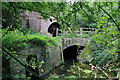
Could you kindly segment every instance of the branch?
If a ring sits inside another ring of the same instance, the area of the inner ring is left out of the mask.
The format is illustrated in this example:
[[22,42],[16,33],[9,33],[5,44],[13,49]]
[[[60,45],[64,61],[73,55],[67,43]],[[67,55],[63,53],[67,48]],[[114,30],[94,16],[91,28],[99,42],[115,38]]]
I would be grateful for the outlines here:
[[106,11],[99,5],[97,6],[104,11],[110,18],[115,24],[117,27],[118,31],[120,31],[120,27],[119,26],[115,21],[110,14]]

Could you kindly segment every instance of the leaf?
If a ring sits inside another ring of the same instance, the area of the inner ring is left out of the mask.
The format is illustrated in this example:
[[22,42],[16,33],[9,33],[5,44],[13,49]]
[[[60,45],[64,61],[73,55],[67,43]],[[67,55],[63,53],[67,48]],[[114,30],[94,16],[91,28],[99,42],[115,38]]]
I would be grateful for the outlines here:
[[83,70],[83,72],[87,73],[91,73],[93,71],[91,70]]

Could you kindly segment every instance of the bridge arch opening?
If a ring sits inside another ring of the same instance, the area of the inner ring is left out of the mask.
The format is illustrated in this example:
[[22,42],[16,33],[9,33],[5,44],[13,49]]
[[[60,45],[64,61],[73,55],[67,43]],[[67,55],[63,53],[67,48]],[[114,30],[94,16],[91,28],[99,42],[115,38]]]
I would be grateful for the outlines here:
[[68,47],[63,50],[63,53],[64,63],[69,66],[76,62],[77,62],[77,57],[78,53],[77,49],[78,51],[78,46],[77,45],[73,45],[73,46]]
[[78,54],[81,53],[82,53],[83,49],[84,51],[85,46],[75,45],[71,45],[73,46],[70,46],[64,49],[63,52],[63,57],[65,65],[68,67],[71,65],[73,65],[73,63],[75,63],[79,61],[79,57]]
[[51,24],[48,29],[48,33],[52,34],[52,37],[56,37],[58,32],[59,33],[60,33],[59,28],[60,30],[60,25],[56,22],[55,22]]

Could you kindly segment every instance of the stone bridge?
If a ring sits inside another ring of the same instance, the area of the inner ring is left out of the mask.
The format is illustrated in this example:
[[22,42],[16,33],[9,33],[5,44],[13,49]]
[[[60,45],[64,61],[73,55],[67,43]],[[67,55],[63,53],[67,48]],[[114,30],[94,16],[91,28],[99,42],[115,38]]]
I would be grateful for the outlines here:
[[[62,41],[62,48],[64,49],[71,46],[75,45],[84,46],[85,48],[86,43],[90,41],[90,39],[88,38],[72,37],[70,38],[65,37],[67,38],[63,38]],[[96,28],[80,28],[80,31],[74,31],[74,33],[76,33],[71,35],[76,35],[80,36],[81,35],[82,36],[87,34],[87,35],[91,33],[95,33],[96,32]],[[67,31],[66,31],[62,33],[58,33],[58,31],[55,32],[59,34],[57,34],[55,35],[62,36],[70,35],[72,33],[70,33]],[[57,30],[57,29],[56,28],[56,30]]]
[[72,38],[63,38],[62,41],[62,60],[64,60],[64,63],[68,64],[70,66],[68,63],[72,64],[72,63],[77,61],[81,59],[79,55],[79,53],[83,53],[85,50],[86,45],[90,40],[87,38],[82,38],[74,37]]
[[64,49],[70,46],[77,45],[81,46],[85,46],[87,42],[91,41],[87,38],[79,38],[75,37],[73,38],[63,38],[62,43],[62,48]]

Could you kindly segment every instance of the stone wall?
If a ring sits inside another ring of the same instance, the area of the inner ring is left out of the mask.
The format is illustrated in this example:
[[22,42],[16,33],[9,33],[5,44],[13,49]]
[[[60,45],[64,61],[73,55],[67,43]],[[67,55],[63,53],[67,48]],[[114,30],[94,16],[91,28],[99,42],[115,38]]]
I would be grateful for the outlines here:
[[[45,62],[42,67],[42,69],[46,72],[47,71],[48,71],[58,65],[59,65],[62,59],[62,46],[60,45],[52,47],[50,47],[46,48],[48,49],[48,54],[43,53],[40,47],[35,47],[23,50],[19,52],[18,51],[18,56],[17,56],[19,60],[23,63],[26,63],[26,60],[29,55],[35,54],[37,57],[38,62],[41,63],[39,62],[44,61]],[[18,63],[13,59],[11,57],[10,62],[10,67],[11,65],[10,71],[12,75],[17,75],[12,78],[25,78],[24,74],[25,76],[26,74],[26,69]],[[41,68],[39,68],[40,74],[42,74],[41,69]]]
[[[31,48],[23,50],[22,49],[19,53],[18,51],[17,54],[19,56],[16,56],[18,60],[19,59],[23,64],[26,64],[26,60],[29,55],[35,54],[37,56],[38,62],[42,61],[43,59],[42,54],[40,53],[42,53],[40,48],[38,47],[33,47],[35,48]],[[11,69],[10,67],[11,71],[10,71],[12,75],[18,75],[13,77],[14,78],[25,78],[24,74],[25,76],[26,74],[26,68],[22,66],[12,58],[10,59],[10,63]]]
[[48,57],[46,65],[50,67],[47,68],[53,68],[61,63],[63,59],[63,54],[62,56],[63,53],[62,46],[61,42],[62,43],[60,40],[60,44],[58,46],[52,47],[49,48],[49,57]]
[[[51,16],[49,16],[51,17],[46,20],[43,19],[42,16],[41,17],[39,12],[33,12],[35,11],[29,12],[25,11],[19,15],[21,15],[20,20],[21,18],[22,22],[23,26],[28,28],[34,31],[39,32],[43,34],[45,34],[50,36],[52,35],[48,34],[48,29],[51,24],[55,22],[56,22],[55,18]],[[52,19],[52,22],[49,20]],[[24,17],[23,18],[23,16],[24,16]]]

